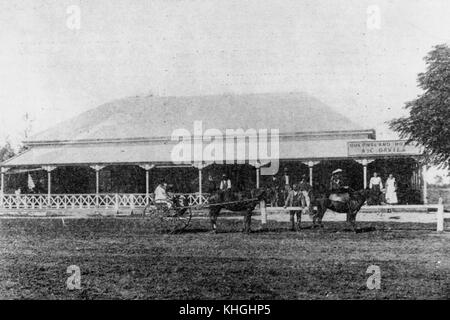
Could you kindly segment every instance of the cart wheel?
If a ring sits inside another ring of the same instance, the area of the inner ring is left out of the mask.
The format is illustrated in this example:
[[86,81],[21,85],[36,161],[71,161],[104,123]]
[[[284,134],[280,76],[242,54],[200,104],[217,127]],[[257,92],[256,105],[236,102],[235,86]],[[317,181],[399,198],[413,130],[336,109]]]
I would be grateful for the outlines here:
[[176,208],[168,209],[167,207],[163,206],[148,205],[145,208],[143,213],[146,218],[152,221],[152,224],[158,229],[164,232],[174,233],[179,232],[187,228],[189,224],[192,217],[192,213],[191,208],[177,209]]
[[190,222],[192,217],[192,213],[191,208],[185,208],[181,210],[173,209],[169,210],[167,216],[165,217],[166,223],[168,227],[170,233],[175,233],[180,232],[186,229],[188,226]]

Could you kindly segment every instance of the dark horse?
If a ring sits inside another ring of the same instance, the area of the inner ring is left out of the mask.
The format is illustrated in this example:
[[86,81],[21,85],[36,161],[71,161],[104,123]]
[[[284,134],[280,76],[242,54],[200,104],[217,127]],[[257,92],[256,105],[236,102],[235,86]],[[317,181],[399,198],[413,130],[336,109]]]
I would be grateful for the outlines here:
[[369,190],[363,190],[357,191],[350,191],[348,195],[337,193],[331,193],[331,196],[325,193],[319,193],[311,198],[311,205],[314,209],[313,220],[313,227],[323,227],[322,223],[322,219],[327,209],[331,210],[338,213],[347,213],[347,222],[351,225],[352,230],[356,232],[356,216],[366,201],[369,195]]
[[264,189],[255,189],[247,191],[217,191],[208,198],[210,210],[209,211],[210,220],[213,232],[217,232],[217,227],[216,222],[221,209],[225,209],[236,212],[237,211],[245,211],[244,222],[244,227],[243,231],[247,233],[251,233],[251,220],[252,214],[255,208],[260,202],[261,200],[265,200],[266,190]]

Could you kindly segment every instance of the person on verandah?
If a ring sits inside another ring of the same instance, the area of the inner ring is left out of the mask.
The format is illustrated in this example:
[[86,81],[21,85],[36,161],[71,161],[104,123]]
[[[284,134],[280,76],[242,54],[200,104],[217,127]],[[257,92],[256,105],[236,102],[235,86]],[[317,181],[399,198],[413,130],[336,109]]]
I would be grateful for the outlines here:
[[220,190],[224,191],[232,188],[231,181],[232,180],[228,179],[226,174],[223,174],[222,177],[222,179],[220,183]]
[[208,176],[207,187],[206,189],[207,193],[212,194],[216,191],[217,187],[215,182],[211,174],[209,175]]
[[399,203],[398,202],[397,195],[396,190],[397,192],[397,185],[395,177],[394,178],[393,174],[389,174],[389,175],[386,181],[386,202],[391,205]]
[[219,187],[220,192],[221,200],[225,202],[231,201],[231,192],[232,186],[231,181],[227,176],[226,174],[223,174],[222,177]]
[[382,182],[381,177],[378,176],[377,172],[374,172],[373,175],[370,180],[369,184],[369,188],[371,191],[371,200],[372,204],[379,205],[381,204],[381,195],[383,187],[383,183]]
[[161,182],[157,187],[154,192],[155,196],[155,203],[157,204],[161,204],[166,205],[168,209],[172,209],[173,203],[169,196],[167,192],[167,183],[165,182]]

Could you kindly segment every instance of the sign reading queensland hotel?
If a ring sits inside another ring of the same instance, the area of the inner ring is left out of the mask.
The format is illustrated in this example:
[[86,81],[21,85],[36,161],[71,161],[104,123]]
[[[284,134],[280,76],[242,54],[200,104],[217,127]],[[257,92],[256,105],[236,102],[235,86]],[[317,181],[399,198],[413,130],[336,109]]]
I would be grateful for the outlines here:
[[360,141],[348,142],[348,156],[386,156],[393,155],[391,156],[400,155],[416,155],[420,154],[419,148],[418,148],[413,145],[409,145],[403,140],[381,141],[372,141]]

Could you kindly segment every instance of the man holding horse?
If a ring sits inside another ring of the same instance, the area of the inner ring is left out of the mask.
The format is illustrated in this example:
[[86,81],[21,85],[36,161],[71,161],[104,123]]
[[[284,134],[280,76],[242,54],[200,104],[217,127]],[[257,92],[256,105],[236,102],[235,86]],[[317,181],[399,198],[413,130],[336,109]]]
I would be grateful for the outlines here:
[[299,187],[299,191],[301,192],[302,196],[301,201],[302,199],[302,207],[307,208],[305,209],[309,210],[311,204],[310,195],[309,196],[311,189],[312,191],[312,187],[307,180],[307,179],[306,175],[302,175],[301,182],[300,180]]
[[[289,188],[288,195],[285,201],[284,208],[291,207],[298,207],[302,205],[302,194],[297,184],[294,184],[292,188]],[[293,231],[298,231],[300,228],[301,220],[301,216],[302,212],[299,210],[290,210],[289,213],[290,213],[291,229]],[[295,224],[295,216],[297,216],[297,224]]]

